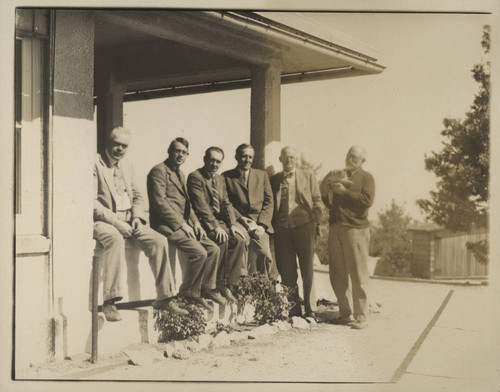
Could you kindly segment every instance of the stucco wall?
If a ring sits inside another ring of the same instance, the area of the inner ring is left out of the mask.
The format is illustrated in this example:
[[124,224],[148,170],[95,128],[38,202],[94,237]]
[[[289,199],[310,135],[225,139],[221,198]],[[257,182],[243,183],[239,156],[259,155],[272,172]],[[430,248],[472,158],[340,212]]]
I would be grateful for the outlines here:
[[[54,297],[56,316],[59,327],[56,339],[56,355],[60,357],[83,352],[90,325],[90,313],[88,309],[89,279],[93,248],[92,234],[93,186],[93,159],[96,147],[96,127],[94,121],[93,91],[94,43],[94,24],[93,15],[86,11],[57,11],[56,20],[54,98],[53,141],[53,170],[54,192],[53,223]],[[62,327],[66,317],[66,331]]]

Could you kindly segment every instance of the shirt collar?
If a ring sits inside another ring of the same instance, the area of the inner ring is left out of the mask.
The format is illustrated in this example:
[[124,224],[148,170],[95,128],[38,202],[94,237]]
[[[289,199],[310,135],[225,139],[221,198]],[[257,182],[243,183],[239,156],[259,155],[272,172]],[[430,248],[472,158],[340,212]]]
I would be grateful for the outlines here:
[[105,153],[106,157],[105,161],[107,166],[110,168],[120,167],[119,162],[120,164],[120,160],[117,160],[112,157],[106,149]]

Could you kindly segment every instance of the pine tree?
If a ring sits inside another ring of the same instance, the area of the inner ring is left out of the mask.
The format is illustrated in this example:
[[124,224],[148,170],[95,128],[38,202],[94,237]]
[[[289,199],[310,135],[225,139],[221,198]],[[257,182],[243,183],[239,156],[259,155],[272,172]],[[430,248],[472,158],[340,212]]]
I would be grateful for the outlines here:
[[[425,169],[438,176],[437,191],[430,191],[430,200],[422,199],[416,202],[432,221],[452,231],[468,231],[475,228],[485,228],[488,224],[490,130],[490,62],[482,62],[474,66],[471,72],[475,81],[479,83],[479,88],[470,109],[463,120],[447,118],[443,119],[444,129],[440,133],[446,139],[440,152],[432,152],[430,156],[425,156]],[[490,51],[490,26],[484,26],[482,44],[486,54]],[[482,246],[473,245],[469,246],[473,253],[486,251],[480,247],[488,247],[484,241]]]

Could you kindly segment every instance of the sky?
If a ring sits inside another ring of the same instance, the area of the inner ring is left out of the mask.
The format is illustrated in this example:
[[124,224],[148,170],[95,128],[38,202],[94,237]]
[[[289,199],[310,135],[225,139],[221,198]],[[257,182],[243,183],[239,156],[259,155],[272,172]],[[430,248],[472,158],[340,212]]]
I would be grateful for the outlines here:
[[[480,44],[483,24],[492,23],[487,15],[335,13],[317,13],[307,15],[332,30],[337,31],[376,49],[378,63],[387,67],[383,73],[375,75],[283,85],[281,92],[281,130],[282,144],[296,147],[308,160],[321,165],[320,178],[329,170],[343,168],[346,151],[352,145],[362,144],[368,151],[364,168],[375,176],[376,196],[370,214],[372,221],[395,200],[413,218],[420,220],[425,218],[416,204],[417,199],[428,198],[430,190],[435,188],[436,177],[424,169],[424,155],[441,149],[442,120],[446,117],[463,119],[471,104],[479,86],[472,78],[471,70],[475,64],[486,58]],[[124,125],[141,135],[135,137],[129,151],[129,157],[135,164],[137,177],[142,183],[151,167],[165,159],[169,141],[177,136],[184,136],[191,142],[190,155],[184,167],[185,174],[201,166],[204,149],[213,145],[221,146],[227,154],[221,170],[235,167],[234,152],[236,146],[250,140],[250,89],[240,90],[126,103],[124,107]]]

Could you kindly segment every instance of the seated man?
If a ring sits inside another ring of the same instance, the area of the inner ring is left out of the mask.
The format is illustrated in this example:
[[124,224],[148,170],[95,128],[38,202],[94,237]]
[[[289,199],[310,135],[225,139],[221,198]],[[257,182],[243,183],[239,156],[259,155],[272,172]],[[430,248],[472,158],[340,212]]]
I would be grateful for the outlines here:
[[235,217],[246,229],[250,238],[248,261],[242,274],[260,272],[272,279],[278,279],[278,271],[272,257],[270,248],[269,237],[273,232],[271,221],[273,214],[273,196],[268,176],[265,171],[252,168],[254,153],[253,146],[246,144],[241,144],[236,150],[237,167],[222,173],[225,180],[229,199],[235,210]]
[[187,182],[189,195],[194,209],[200,222],[208,234],[209,238],[219,245],[220,253],[218,265],[216,286],[220,293],[230,302],[237,302],[233,295],[236,291],[246,250],[245,238],[242,227],[237,225],[232,205],[229,201],[224,180],[217,172],[224,158],[224,151],[217,147],[211,147],[206,150],[204,158],[204,166],[190,174]]
[[123,159],[127,151],[131,137],[130,130],[120,127],[115,127],[107,140],[105,153],[96,155],[94,170],[95,198],[94,207],[94,238],[103,246],[103,252],[99,259],[102,271],[103,291],[103,311],[107,321],[118,321],[122,319],[116,308],[115,302],[123,299],[121,286],[121,268],[125,261],[125,240],[141,248],[148,258],[155,280],[157,297],[152,306],[181,314],[188,314],[187,310],[179,308],[174,298],[170,265],[168,261],[168,250],[166,241],[161,235],[144,224],[146,222],[142,196],[134,182],[132,167],[130,163]]
[[179,137],[171,142],[168,149],[168,158],[163,162],[153,167],[148,175],[147,182],[150,207],[150,218],[151,226],[167,237],[170,243],[175,245],[177,249],[187,255],[187,263],[181,263],[183,276],[178,295],[185,297],[192,302],[210,308],[203,298],[210,299],[220,304],[224,304],[225,300],[216,289],[216,282],[217,264],[219,257],[219,247],[212,240],[208,239],[205,232],[191,207],[191,201],[187,191],[184,173],[179,170],[189,153],[189,144],[186,139]]

